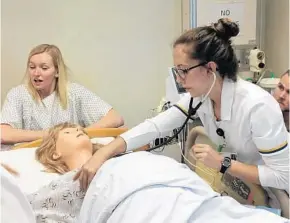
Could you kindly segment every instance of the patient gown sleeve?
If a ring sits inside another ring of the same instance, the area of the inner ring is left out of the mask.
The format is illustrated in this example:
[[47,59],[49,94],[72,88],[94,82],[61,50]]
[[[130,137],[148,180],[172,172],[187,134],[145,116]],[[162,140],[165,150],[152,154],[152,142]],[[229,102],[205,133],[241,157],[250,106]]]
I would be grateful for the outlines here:
[[52,181],[49,185],[43,187],[36,192],[27,196],[29,200],[35,215],[37,222],[60,222],[73,223],[77,222],[77,220],[83,201],[86,192],[81,191],[79,185],[79,181],[73,181],[73,178],[76,172],[77,171],[72,171],[61,176],[57,179]]
[[79,110],[78,114],[80,118],[81,123],[86,127],[91,125],[97,122],[105,116],[112,108],[112,106],[107,103],[94,93],[79,84],[73,83],[72,86],[73,89],[77,99],[78,99],[78,106],[79,104],[78,110]]
[[[180,110],[173,106],[167,110],[150,119],[145,120],[144,122],[140,124],[128,131],[120,135],[125,141],[127,146],[125,151],[130,151],[145,145],[149,143],[156,138],[161,137],[168,136],[171,131],[176,128],[181,127],[186,119],[186,117]],[[177,104],[181,109],[188,107],[190,100],[190,95],[186,94]]]
[[11,89],[8,93],[3,105],[1,113],[1,124],[7,124],[14,128],[22,129],[23,127],[23,118],[22,120],[23,114],[22,99],[20,90],[21,89],[16,87],[16,88]]
[[274,100],[267,100],[265,104],[265,102],[261,102],[257,104],[254,108],[251,113],[251,128],[252,132],[253,140],[257,147],[263,159],[264,164],[258,166],[259,178],[261,185],[265,187],[272,187],[286,190],[289,194],[289,149],[288,140],[289,134],[286,129],[281,111],[278,104]]

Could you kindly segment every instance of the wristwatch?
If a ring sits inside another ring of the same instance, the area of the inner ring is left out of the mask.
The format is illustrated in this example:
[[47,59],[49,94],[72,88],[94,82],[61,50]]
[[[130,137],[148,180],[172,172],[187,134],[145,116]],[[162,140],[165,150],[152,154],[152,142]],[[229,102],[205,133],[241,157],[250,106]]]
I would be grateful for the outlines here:
[[223,159],[222,164],[220,171],[223,175],[230,166],[231,166],[231,158],[229,157],[224,157],[224,161]]

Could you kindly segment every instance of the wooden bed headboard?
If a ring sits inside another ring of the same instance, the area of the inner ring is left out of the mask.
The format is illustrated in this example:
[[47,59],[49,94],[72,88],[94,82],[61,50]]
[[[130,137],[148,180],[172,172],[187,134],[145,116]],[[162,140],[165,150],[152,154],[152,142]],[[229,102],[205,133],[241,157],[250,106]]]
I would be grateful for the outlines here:
[[[86,131],[88,134],[90,138],[94,138],[109,137],[116,137],[125,132],[129,129],[127,128],[98,128],[94,129],[92,128],[88,128],[90,129],[86,129]],[[16,149],[27,148],[37,147],[41,145],[42,139],[39,139],[34,141],[25,143],[21,143],[13,147],[12,149]]]

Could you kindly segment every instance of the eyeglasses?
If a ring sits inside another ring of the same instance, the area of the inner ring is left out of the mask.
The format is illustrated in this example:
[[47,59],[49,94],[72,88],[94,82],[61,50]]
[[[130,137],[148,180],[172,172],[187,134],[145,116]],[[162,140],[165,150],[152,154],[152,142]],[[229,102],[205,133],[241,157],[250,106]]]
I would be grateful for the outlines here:
[[189,71],[200,66],[203,66],[207,64],[207,62],[203,62],[201,63],[188,68],[183,68],[185,69],[174,67],[172,68],[176,75],[177,74],[181,79],[185,79],[185,78]]

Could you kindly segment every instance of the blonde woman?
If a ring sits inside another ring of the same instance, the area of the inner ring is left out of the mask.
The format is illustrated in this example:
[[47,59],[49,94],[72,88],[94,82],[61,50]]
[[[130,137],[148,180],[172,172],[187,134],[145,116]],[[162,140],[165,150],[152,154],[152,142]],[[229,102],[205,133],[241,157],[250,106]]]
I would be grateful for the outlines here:
[[68,77],[68,71],[63,59],[61,52],[57,46],[46,44],[41,44],[32,49],[28,56],[25,80],[25,84],[17,86],[9,91],[6,99],[2,108],[1,129],[1,143],[6,144],[13,144],[21,142],[33,141],[44,136],[47,129],[59,123],[68,122],[78,124],[84,127],[118,127],[123,125],[123,119],[111,106],[100,98],[95,94],[79,84],[69,82]]
[[222,197],[213,191],[210,186],[201,179],[185,165],[181,164],[170,158],[145,152],[136,152],[107,160],[94,177],[87,191],[80,189],[88,187],[74,180],[75,175],[84,163],[92,157],[95,150],[95,155],[101,155],[100,145],[95,148],[82,128],[74,124],[64,123],[52,128],[36,153],[36,158],[46,167],[47,171],[59,173],[61,177],[27,197],[32,207],[37,222],[63,222],[72,223],[76,222],[101,223],[125,223],[129,222],[140,223],[156,222],[160,223],[177,222],[211,222],[213,218],[215,222],[251,222],[255,219],[265,222],[281,223],[287,220],[264,210],[253,209],[242,206],[230,197]]

